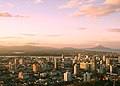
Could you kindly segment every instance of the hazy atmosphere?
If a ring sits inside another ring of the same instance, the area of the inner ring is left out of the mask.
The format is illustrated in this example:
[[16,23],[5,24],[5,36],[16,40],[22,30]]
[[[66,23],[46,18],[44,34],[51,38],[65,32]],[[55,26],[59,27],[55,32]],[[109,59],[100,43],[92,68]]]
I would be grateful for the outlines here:
[[9,46],[20,46],[27,45],[40,46],[59,47],[57,48],[66,47],[85,48],[94,47],[98,45],[100,45],[112,48],[120,48],[120,0],[0,0],[0,45]]

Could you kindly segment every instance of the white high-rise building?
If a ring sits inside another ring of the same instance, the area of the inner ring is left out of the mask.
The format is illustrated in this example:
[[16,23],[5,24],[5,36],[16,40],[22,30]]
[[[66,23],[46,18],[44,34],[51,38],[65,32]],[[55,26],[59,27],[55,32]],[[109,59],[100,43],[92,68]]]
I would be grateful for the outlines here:
[[62,56],[62,62],[65,62],[65,58],[63,53]]
[[84,73],[84,83],[86,80],[86,73]]
[[105,64],[106,59],[105,55],[103,55],[103,61]]
[[64,72],[64,81],[72,81],[71,74],[70,72],[66,72],[65,74]]
[[90,73],[86,73],[87,77],[87,81],[90,81],[90,77],[91,77]]
[[84,72],[84,83],[86,81],[90,81],[90,77],[91,77],[90,73],[86,72],[85,74]]
[[112,69],[113,71],[112,65],[110,65],[110,74],[112,74]]
[[19,59],[17,58],[15,58],[14,62],[17,66],[19,63]]
[[110,59],[108,58],[106,58],[106,66],[109,66],[110,62]]
[[103,63],[102,59],[101,61],[100,59],[100,65],[104,64]]

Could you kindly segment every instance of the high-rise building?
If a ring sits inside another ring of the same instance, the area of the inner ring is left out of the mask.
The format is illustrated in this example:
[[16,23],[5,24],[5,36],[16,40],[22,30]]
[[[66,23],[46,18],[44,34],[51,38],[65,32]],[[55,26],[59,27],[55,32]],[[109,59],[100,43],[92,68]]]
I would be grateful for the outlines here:
[[19,63],[19,59],[17,58],[15,58],[14,62],[15,66],[15,70],[16,69]]
[[36,73],[37,71],[37,65],[35,64],[34,63],[32,67],[33,71],[34,72]]
[[97,65],[96,56],[94,56],[93,58],[92,56],[91,63],[91,67],[92,71],[97,71]]
[[77,60],[75,59],[73,59],[73,63],[72,61],[73,65],[77,63]]
[[86,74],[87,76],[87,81],[90,81],[91,76],[90,73],[87,72]]
[[84,74],[84,82],[88,81],[87,80],[87,77],[85,72]]
[[18,78],[21,79],[23,79],[23,72],[19,72],[18,74]]
[[58,69],[58,59],[56,58],[54,58],[54,68],[57,69]]
[[103,55],[103,64],[107,63],[106,62],[106,57],[107,56]]
[[21,57],[19,60],[19,65],[22,65],[23,63],[23,59]]
[[110,64],[110,59],[108,58],[106,58],[106,66],[109,66]]
[[120,63],[120,56],[118,56],[118,63]]
[[101,68],[100,66],[101,72],[99,73],[103,73],[106,74],[106,68],[105,64],[102,64]]
[[64,75],[64,81],[71,81],[72,80],[71,75],[71,73],[69,72],[65,72]]
[[100,65],[102,65],[103,64],[103,60],[100,60]]
[[49,62],[51,61],[50,57],[46,57],[46,61]]
[[86,70],[90,70],[90,65],[87,61],[86,64]]
[[39,64],[35,64],[35,62],[32,66],[32,69],[34,73],[40,72],[40,65]]
[[9,62],[9,70],[11,71],[16,69],[16,65],[11,62]]
[[79,67],[76,63],[74,66],[74,75],[78,75],[79,74],[79,70],[80,66]]
[[113,68],[111,64],[110,67],[110,74],[112,74]]
[[14,62],[17,66],[19,63],[19,59],[17,58],[15,58]]
[[78,53],[78,60],[79,62],[81,58],[81,54],[79,53]]
[[64,54],[62,54],[62,62],[64,62],[65,61]]
[[85,74],[84,72],[84,83],[86,81],[90,81],[91,76],[90,73],[86,72]]

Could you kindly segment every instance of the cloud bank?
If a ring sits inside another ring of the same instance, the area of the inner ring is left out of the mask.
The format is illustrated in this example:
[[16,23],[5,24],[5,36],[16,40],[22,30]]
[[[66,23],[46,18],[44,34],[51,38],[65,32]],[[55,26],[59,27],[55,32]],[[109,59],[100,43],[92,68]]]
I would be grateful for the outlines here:
[[110,32],[120,32],[120,29],[118,28],[114,28],[116,29],[106,29]]
[[25,18],[27,16],[18,15],[14,15],[7,12],[2,12],[4,13],[0,13],[0,17],[10,17],[21,18]]
[[120,12],[120,0],[105,0],[102,2],[98,3],[97,0],[69,0],[68,2],[63,5],[62,4],[59,8],[65,9],[68,8],[75,8],[76,10],[68,15],[73,17],[81,16],[88,16],[97,17],[106,15],[118,12]]

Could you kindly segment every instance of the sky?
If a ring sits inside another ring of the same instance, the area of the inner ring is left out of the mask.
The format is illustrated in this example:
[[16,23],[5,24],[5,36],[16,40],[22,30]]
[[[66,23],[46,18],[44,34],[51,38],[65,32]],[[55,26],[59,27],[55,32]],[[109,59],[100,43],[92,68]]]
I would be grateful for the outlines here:
[[0,45],[7,46],[21,46],[26,45],[41,46],[58,47],[56,48],[68,47],[83,48],[87,48],[94,47],[98,45],[102,45],[111,48],[120,48],[120,0],[0,0]]

